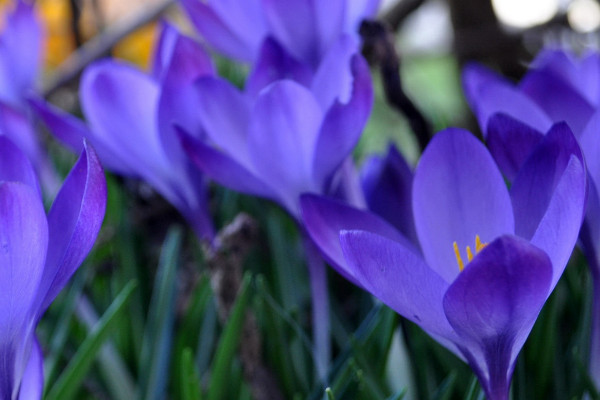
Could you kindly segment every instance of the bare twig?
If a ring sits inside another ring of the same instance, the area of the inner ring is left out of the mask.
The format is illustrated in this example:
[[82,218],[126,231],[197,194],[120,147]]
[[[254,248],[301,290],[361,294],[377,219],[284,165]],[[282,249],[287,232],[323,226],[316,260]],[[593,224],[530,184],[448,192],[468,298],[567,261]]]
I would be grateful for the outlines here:
[[48,80],[43,91],[45,97],[51,95],[59,88],[67,84],[78,77],[84,68],[91,62],[108,53],[112,47],[122,39],[141,27],[155,20],[169,8],[176,0],[162,0],[154,6],[142,9],[139,13],[114,24],[82,46],[63,63]]
[[400,60],[395,48],[394,36],[390,29],[381,22],[364,20],[361,25],[360,32],[363,42],[363,52],[371,61],[379,64],[381,77],[387,101],[400,112],[405,115],[419,143],[421,150],[424,150],[431,137],[431,127],[423,115],[403,90],[400,75]]
[[[224,228],[218,235],[216,249],[211,248],[206,250],[207,254],[206,262],[211,276],[211,284],[216,295],[219,318],[223,321],[228,319],[238,294],[241,285],[243,264],[247,254],[256,241],[257,229],[255,222],[248,216],[244,214],[239,214],[232,223]],[[262,364],[262,341],[255,317],[251,311],[247,311],[244,323],[240,348],[240,357],[243,368],[244,375],[251,388],[254,400],[283,400],[283,396],[271,372]]]

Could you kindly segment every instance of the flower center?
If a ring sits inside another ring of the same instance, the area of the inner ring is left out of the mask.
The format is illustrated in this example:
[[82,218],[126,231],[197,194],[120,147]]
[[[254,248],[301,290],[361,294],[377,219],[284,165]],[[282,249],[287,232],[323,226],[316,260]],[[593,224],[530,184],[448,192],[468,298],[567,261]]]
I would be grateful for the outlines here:
[[[458,247],[457,242],[453,242],[453,247],[457,262],[460,271],[462,272],[464,269],[464,263],[461,256],[460,251]],[[481,239],[480,239],[479,235],[476,235],[475,242],[475,254],[479,253],[488,243],[482,243]],[[470,246],[466,246],[467,259],[469,263],[474,257],[472,252]]]

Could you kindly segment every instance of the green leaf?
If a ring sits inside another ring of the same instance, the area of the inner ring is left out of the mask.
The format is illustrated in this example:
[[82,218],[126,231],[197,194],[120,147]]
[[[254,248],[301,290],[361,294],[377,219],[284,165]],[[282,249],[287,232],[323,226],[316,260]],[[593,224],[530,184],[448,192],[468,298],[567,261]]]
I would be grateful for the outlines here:
[[46,397],[46,400],[68,400],[73,398],[102,345],[107,339],[115,325],[116,318],[122,312],[137,284],[131,280],[119,294],[99,321],[96,327],[85,340],[79,348],[63,372],[52,387]]
[[182,400],[202,400],[202,392],[200,386],[200,379],[198,371],[194,363],[194,357],[191,348],[185,348],[182,353],[182,357],[180,381],[180,385],[182,392]]
[[327,398],[329,400],[336,400],[334,395],[331,389],[329,387],[325,389],[325,394],[326,392]]
[[248,288],[251,276],[247,273],[244,277],[237,298],[230,315],[221,335],[214,359],[208,393],[208,400],[220,400],[226,398],[227,388],[231,383],[228,379],[232,361],[240,339],[245,319],[245,313],[249,298],[249,293]]
[[158,268],[154,283],[154,288],[149,310],[147,322],[142,345],[142,351],[140,357],[140,391],[137,395],[139,399],[157,400],[164,398],[169,371],[175,313],[174,306],[178,260],[181,249],[182,233],[181,228],[171,228],[167,234],[162,250]]

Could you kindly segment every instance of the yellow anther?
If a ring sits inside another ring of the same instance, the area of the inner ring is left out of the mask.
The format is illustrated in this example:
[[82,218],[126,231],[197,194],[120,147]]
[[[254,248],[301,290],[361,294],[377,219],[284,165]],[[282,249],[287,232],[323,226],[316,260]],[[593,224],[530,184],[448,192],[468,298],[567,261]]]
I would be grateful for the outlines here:
[[[466,246],[467,258],[469,262],[471,262],[473,258],[473,256],[470,246]],[[477,253],[477,250],[476,251]]]
[[460,271],[462,272],[464,268],[464,264],[460,254],[460,252],[458,248],[457,242],[454,242],[453,245],[454,250],[458,266]]
[[477,253],[482,250],[486,245],[487,247],[487,243],[482,243],[480,238],[479,235],[476,235],[475,241],[476,245],[475,244],[476,253]]

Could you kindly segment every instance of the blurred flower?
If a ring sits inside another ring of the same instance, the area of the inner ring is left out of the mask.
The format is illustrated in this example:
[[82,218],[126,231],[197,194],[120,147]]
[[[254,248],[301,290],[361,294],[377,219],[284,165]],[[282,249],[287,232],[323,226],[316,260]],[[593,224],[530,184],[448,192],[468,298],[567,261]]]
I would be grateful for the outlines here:
[[325,55],[339,38],[346,33],[358,39],[358,27],[362,19],[373,16],[377,10],[380,0],[343,0],[311,1],[305,0],[288,2],[276,0],[212,0],[205,2],[197,0],[179,0],[196,28],[207,42],[218,51],[229,57],[248,62],[254,62],[259,54],[260,48],[265,38],[270,37],[276,40],[296,59],[316,69]]
[[142,179],[153,187],[181,212],[200,237],[212,239],[213,231],[207,207],[206,191],[203,178],[191,164],[182,149],[172,127],[172,123],[176,122],[192,130],[195,125],[195,113],[186,102],[186,91],[190,83],[199,76],[214,74],[214,69],[209,57],[196,42],[180,34],[172,27],[165,25],[156,50],[150,75],[127,64],[112,60],[99,61],[89,66],[82,77],[80,93],[83,110],[87,120],[87,126],[78,119],[39,100],[32,100],[33,107],[56,137],[75,151],[80,150],[83,136],[94,145],[105,167],[118,174]]
[[93,150],[85,144],[82,154],[63,184],[48,214],[45,213],[35,172],[27,158],[8,138],[0,135],[0,244],[2,248],[0,260],[3,270],[0,280],[0,349],[0,396],[4,399],[41,399],[43,388],[42,353],[35,335],[35,329],[41,316],[81,263],[92,247],[102,223],[106,204],[106,189],[103,172]]
[[478,65],[472,65],[465,69],[463,76],[466,95],[474,111],[494,157],[509,180],[513,179],[518,168],[530,155],[533,149],[542,139],[547,128],[552,122],[565,120],[572,129],[584,153],[590,182],[586,216],[580,234],[581,244],[590,265],[594,283],[594,307],[590,374],[596,385],[600,384],[600,191],[600,54],[592,51],[581,58],[576,58],[572,53],[561,50],[545,50],[540,53],[521,82],[516,86]]
[[302,207],[305,226],[323,252],[344,275],[370,292],[400,314],[422,327],[430,335],[469,364],[479,379],[488,399],[507,399],[515,361],[545,301],[561,276],[575,243],[584,212],[586,189],[586,173],[581,152],[572,134],[564,123],[552,128],[523,165],[509,191],[493,159],[480,142],[468,132],[456,128],[437,133],[425,151],[415,171],[412,193],[412,206],[420,249],[376,215],[315,196],[303,196]]
[[357,47],[349,37],[343,37],[332,49],[314,75],[300,64],[286,57],[283,49],[275,41],[267,40],[263,47],[262,54],[248,80],[245,92],[241,92],[225,80],[214,77],[204,77],[193,83],[196,93],[195,108],[207,138],[203,141],[192,137],[186,128],[181,133],[186,149],[197,166],[209,176],[225,186],[241,192],[268,198],[279,203],[294,217],[299,218],[299,195],[305,192],[328,194],[333,176],[353,149],[369,116],[373,100],[372,86],[368,67],[365,61],[357,52]]

